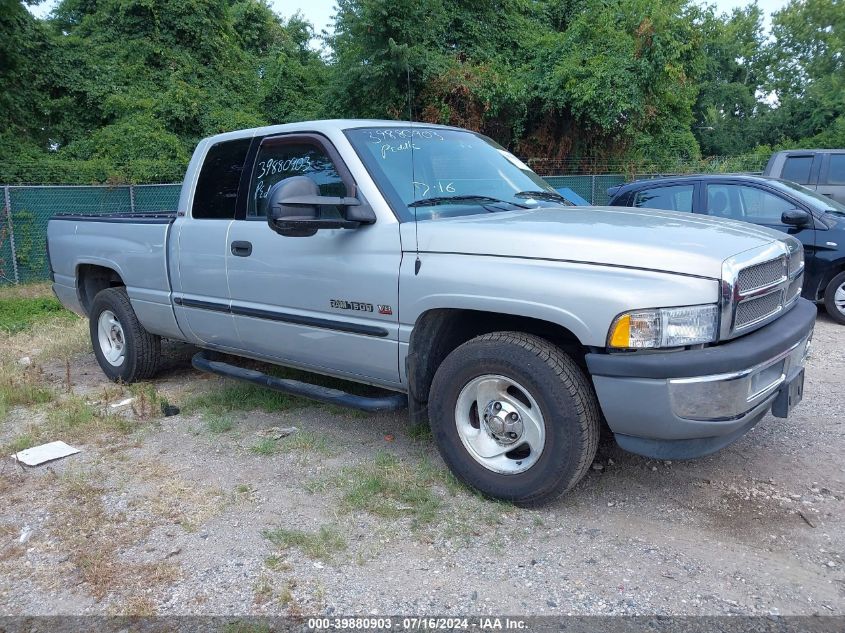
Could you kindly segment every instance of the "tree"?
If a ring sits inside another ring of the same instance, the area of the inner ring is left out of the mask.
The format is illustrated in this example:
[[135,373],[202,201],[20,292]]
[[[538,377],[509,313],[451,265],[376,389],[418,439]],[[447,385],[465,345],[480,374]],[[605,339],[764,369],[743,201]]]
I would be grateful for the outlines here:
[[44,106],[47,78],[44,72],[46,60],[48,35],[42,23],[31,15],[24,4],[17,0],[0,0],[0,120],[4,121],[0,135],[0,159],[4,154],[3,148],[17,146],[19,152],[30,153],[46,147],[45,118]]
[[704,155],[734,155],[749,151],[761,141],[760,118],[768,112],[770,107],[757,96],[765,79],[763,14],[755,2],[744,8],[734,10],[729,14],[717,16],[711,6],[703,10],[700,22],[704,46],[703,57],[704,66],[700,82],[701,88],[694,110],[694,132]]
[[845,136],[841,135],[845,127],[845,28],[845,2],[841,0],[793,0],[783,9],[773,15],[772,44],[767,48],[768,64],[768,75],[765,87],[776,95],[779,105],[768,121],[766,141],[773,144],[805,139],[817,145],[845,147]]

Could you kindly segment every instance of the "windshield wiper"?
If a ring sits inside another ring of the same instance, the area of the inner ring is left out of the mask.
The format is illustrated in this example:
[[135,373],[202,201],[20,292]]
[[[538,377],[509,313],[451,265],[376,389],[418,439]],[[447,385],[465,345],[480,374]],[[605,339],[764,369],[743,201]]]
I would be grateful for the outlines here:
[[428,206],[432,206],[445,203],[477,202],[482,204],[489,203],[503,203],[526,209],[529,207],[517,203],[483,195],[458,195],[456,196],[439,196],[417,200],[409,204],[408,207],[412,208]]
[[561,202],[569,206],[575,206],[573,203],[560,194],[553,192],[537,190],[535,191],[522,191],[514,194],[514,197],[521,198],[531,198],[548,201]]

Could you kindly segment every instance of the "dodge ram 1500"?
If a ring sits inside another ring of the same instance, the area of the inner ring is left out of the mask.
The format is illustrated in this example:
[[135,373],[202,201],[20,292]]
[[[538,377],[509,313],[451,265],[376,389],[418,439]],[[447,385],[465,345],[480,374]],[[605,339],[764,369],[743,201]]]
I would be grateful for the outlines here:
[[[127,383],[152,377],[159,366],[161,338],[187,341],[201,348],[192,362],[200,369],[307,396],[369,410],[408,408],[413,421],[428,420],[443,459],[460,479],[486,494],[525,504],[540,503],[573,487],[590,467],[605,420],[620,447],[645,456],[668,459],[692,458],[716,451],[743,435],[768,412],[784,418],[802,397],[804,365],[817,308],[800,297],[804,264],[801,243],[784,233],[730,220],[624,207],[573,208],[513,154],[482,135],[450,127],[405,122],[348,120],[297,123],[221,134],[200,142],[188,167],[176,214],[54,217],[48,224],[48,250],[55,293],[65,306],[88,317],[95,355],[107,377]],[[381,395],[365,396],[273,376],[238,364],[240,356],[385,388]]]

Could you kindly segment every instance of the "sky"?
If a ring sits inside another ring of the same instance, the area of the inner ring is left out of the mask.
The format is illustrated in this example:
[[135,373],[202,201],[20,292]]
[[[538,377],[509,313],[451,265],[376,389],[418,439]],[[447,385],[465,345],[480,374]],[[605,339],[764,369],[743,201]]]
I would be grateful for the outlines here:
[[[276,12],[287,18],[297,11],[301,12],[307,20],[311,22],[315,28],[315,32],[319,34],[323,29],[328,29],[334,12],[335,0],[269,0]],[[787,4],[787,0],[758,0],[758,4],[763,11],[767,18],[766,24],[768,28],[770,14],[780,9]],[[737,7],[746,6],[750,0],[712,0],[707,4],[715,4],[720,12],[728,12]],[[46,0],[29,9],[37,16],[43,16],[49,13],[56,4],[56,0]]]

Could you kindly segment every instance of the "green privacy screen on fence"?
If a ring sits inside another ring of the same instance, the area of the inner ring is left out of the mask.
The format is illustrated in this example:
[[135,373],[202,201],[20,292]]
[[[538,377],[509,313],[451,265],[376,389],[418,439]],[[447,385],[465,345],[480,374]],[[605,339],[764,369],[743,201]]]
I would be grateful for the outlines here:
[[176,211],[181,185],[176,184],[158,185],[108,186],[3,186],[4,212],[0,222],[0,284],[21,283],[47,280],[49,276],[45,247],[47,222],[52,216],[62,213],[78,214],[143,213]]
[[[3,186],[4,211],[0,220],[0,285],[48,280],[49,274],[45,248],[47,221],[53,216],[60,213],[80,214],[137,213],[172,212],[177,208],[181,183],[125,186]],[[568,175],[564,176],[545,176],[546,180],[555,188],[567,187],[595,206],[608,203],[607,188],[627,181],[623,175]]]

